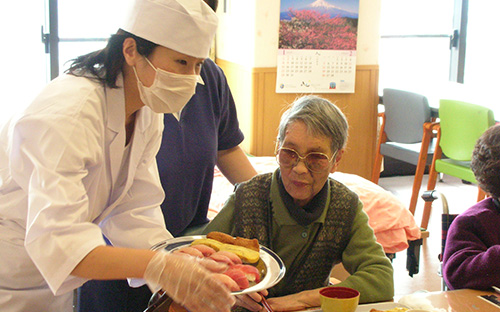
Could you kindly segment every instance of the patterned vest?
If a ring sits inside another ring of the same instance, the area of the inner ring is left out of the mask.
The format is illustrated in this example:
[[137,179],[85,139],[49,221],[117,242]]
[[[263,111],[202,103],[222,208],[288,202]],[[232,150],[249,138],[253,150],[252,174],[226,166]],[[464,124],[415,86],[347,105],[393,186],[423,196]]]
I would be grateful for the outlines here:
[[[284,282],[284,291],[278,293],[271,288],[268,293],[270,297],[282,296],[306,290],[327,286],[332,267],[341,261],[341,255],[349,241],[352,224],[355,216],[358,199],[357,195],[342,184],[332,179],[327,179],[330,186],[330,203],[324,224],[317,233],[315,241],[307,250],[303,257],[298,261],[296,266],[287,269],[286,274],[280,285]],[[249,181],[238,185],[235,195],[234,225],[232,235],[249,238],[257,238],[262,245],[269,247],[269,225],[271,221],[270,215],[271,205],[269,201],[272,177],[272,173],[267,173],[255,177]]]

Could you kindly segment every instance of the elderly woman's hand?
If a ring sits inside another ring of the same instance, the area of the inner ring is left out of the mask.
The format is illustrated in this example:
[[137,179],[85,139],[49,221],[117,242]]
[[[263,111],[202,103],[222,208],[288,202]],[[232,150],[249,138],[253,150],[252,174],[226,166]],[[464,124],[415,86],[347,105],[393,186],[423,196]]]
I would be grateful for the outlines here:
[[[295,311],[313,307],[320,307],[320,300],[319,289],[314,289],[286,296],[267,299],[267,301],[274,311]],[[263,307],[260,312],[266,311]]]
[[258,303],[262,301],[262,296],[267,296],[268,294],[267,290],[262,290],[264,291],[258,292],[250,293],[242,295],[237,295],[236,298],[236,305],[248,309],[246,310],[255,311],[261,311],[262,307],[262,305]]

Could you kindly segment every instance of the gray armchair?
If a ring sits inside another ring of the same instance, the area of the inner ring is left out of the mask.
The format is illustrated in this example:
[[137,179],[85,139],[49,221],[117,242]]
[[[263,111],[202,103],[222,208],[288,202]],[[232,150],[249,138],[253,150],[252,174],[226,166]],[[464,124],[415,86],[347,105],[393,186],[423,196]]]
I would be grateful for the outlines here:
[[422,95],[406,91],[394,89],[383,89],[383,102],[385,111],[379,114],[382,120],[377,147],[374,165],[372,172],[372,182],[378,183],[380,175],[383,155],[417,166],[415,174],[409,209],[414,215],[423,176],[426,166],[431,165],[435,144],[432,139],[431,114],[430,108],[426,97]]

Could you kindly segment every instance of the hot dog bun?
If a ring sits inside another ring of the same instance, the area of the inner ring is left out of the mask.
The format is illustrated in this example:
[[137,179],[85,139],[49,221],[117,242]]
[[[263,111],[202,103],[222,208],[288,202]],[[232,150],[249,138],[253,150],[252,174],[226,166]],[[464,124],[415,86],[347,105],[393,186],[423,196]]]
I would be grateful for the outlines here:
[[221,250],[223,243],[220,242],[212,239],[205,238],[203,239],[198,239],[194,240],[191,244],[191,246],[198,245],[200,244],[208,246],[215,250],[216,252]]
[[257,239],[248,239],[240,237],[233,237],[227,234],[220,232],[214,231],[207,234],[206,237],[210,239],[213,239],[226,244],[235,245],[245,247],[253,250],[259,252],[260,248],[259,243]]
[[242,261],[246,263],[257,263],[260,258],[260,253],[256,251],[242,246],[227,244],[223,244],[221,250],[222,251],[227,251],[232,252],[242,259]]
[[237,255],[243,262],[248,263],[256,263],[260,258],[260,253],[254,250],[241,246],[222,243],[218,241],[211,239],[205,238],[207,239],[198,239],[193,241],[190,245],[195,245],[202,244],[210,247],[217,251],[229,251]]
[[235,238],[231,236],[224,233],[218,232],[209,232],[206,239],[198,239],[192,242],[191,245],[198,245],[200,244],[208,246],[217,251],[228,251],[237,255],[243,262],[248,263],[256,263],[260,258],[260,247],[257,239],[247,239],[239,237]]

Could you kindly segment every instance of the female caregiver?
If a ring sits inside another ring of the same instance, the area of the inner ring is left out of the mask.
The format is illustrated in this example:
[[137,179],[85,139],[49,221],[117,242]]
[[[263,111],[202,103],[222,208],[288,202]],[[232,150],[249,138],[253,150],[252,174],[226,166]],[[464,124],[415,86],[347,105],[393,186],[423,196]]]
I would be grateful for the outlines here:
[[[235,300],[224,286],[211,278],[212,272],[218,270],[216,263],[193,261],[188,258],[150,250],[151,246],[172,237],[166,229],[160,207],[163,197],[155,160],[162,134],[163,113],[178,113],[194,93],[203,61],[207,57],[217,26],[217,19],[214,11],[201,0],[135,0],[124,25],[110,40],[104,50],[77,58],[67,73],[49,83],[33,103],[2,126],[0,135],[0,311],[72,311],[73,290],[89,279],[129,279],[132,285],[148,284],[153,291],[162,288],[176,301],[193,311],[229,311]],[[113,246],[106,246],[103,235],[109,239]]]

